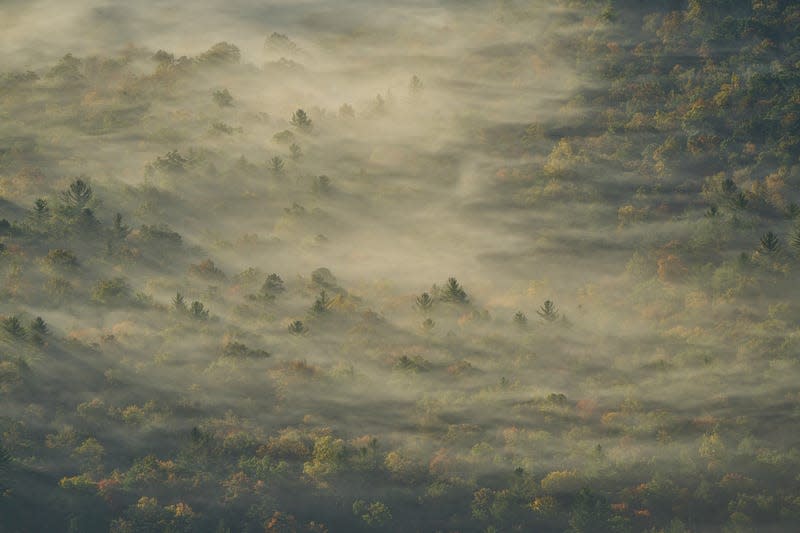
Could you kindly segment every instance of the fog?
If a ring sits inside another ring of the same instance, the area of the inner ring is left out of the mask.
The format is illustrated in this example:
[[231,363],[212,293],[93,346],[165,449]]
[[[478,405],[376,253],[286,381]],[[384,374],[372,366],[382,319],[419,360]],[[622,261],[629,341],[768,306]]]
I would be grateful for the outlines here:
[[[725,59],[740,49],[718,38],[674,44],[669,38],[672,18],[711,32],[704,7],[647,8],[624,2],[416,2],[224,1],[111,3],[35,1],[0,3],[0,206],[1,434],[0,503],[10,517],[0,530],[141,531],[745,531],[743,524],[781,530],[799,510],[790,495],[797,487],[797,343],[795,203],[800,197],[792,139],[756,131],[726,133],[725,113],[734,124],[751,124],[764,97],[700,121],[695,116],[769,69],[782,72],[785,51]],[[794,95],[786,76],[772,107]],[[758,18],[766,6],[741,11]],[[769,505],[743,503],[764,496]]]

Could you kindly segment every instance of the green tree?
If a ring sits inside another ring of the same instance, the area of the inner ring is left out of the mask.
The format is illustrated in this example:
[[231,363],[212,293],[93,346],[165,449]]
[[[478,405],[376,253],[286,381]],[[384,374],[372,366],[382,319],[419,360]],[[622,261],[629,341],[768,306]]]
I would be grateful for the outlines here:
[[296,43],[293,42],[287,35],[274,32],[265,40],[264,46],[264,50],[273,50],[280,53],[287,54],[292,54],[296,53],[300,50]]
[[269,163],[270,169],[274,175],[281,175],[283,172],[285,164],[282,158],[278,156],[274,156]]
[[157,245],[162,245],[167,248],[173,249],[182,245],[182,238],[180,234],[171,230],[167,225],[141,225],[139,232],[139,238],[145,242]]
[[514,316],[513,320],[516,325],[520,327],[524,327],[528,324],[528,319],[526,315],[521,311],[517,311]]
[[773,255],[779,252],[781,247],[780,241],[778,237],[771,231],[769,231],[761,237],[760,242],[760,246],[759,251],[764,254],[769,255]]
[[164,156],[157,156],[155,161],[147,164],[145,171],[146,175],[152,175],[157,171],[169,174],[180,174],[185,173],[190,162],[190,160],[182,155],[176,150],[168,151]]
[[316,287],[333,289],[337,287],[338,281],[329,269],[324,267],[322,267],[314,270],[311,274],[311,280]]
[[799,226],[795,228],[795,229],[792,236],[791,243],[792,247],[796,249],[794,250],[800,251],[800,226]]
[[8,334],[14,338],[20,339],[26,337],[26,332],[21,322],[17,316],[9,316],[2,320],[2,324],[3,328]]
[[355,515],[360,517],[368,526],[375,528],[383,528],[387,526],[392,519],[392,515],[388,506],[379,501],[372,502],[368,504],[362,500],[356,500],[353,504],[352,508]]
[[175,311],[180,313],[184,313],[188,310],[184,296],[178,291],[175,296],[172,300],[172,305]]
[[131,228],[127,225],[123,223],[122,215],[120,213],[116,213],[115,215],[111,232],[111,237],[112,241],[118,243],[125,240],[131,232]]
[[316,478],[321,478],[341,472],[345,468],[346,450],[344,440],[335,438],[330,435],[325,435],[315,439],[311,460],[304,463],[303,472],[306,474]]
[[192,318],[198,320],[207,320],[209,316],[209,310],[205,308],[204,304],[198,301],[192,301],[189,311]]
[[275,273],[271,273],[266,279],[261,288],[261,292],[263,296],[271,297],[284,292],[285,290],[284,282],[280,276]]
[[212,99],[215,104],[222,108],[227,107],[233,107],[234,98],[233,97],[227,88],[219,90],[215,90],[212,94]]
[[290,144],[290,156],[293,161],[298,161],[302,158],[303,154],[301,147],[295,143]]
[[311,131],[313,127],[312,121],[307,114],[303,109],[299,109],[295,111],[290,120],[291,124],[299,130],[307,133]]
[[243,343],[232,341],[227,344],[223,347],[222,354],[225,357],[244,359],[245,358],[261,359],[271,357],[270,353],[264,350],[250,348]]
[[294,144],[295,135],[289,130],[284,130],[273,135],[273,141],[280,144]]
[[78,260],[74,253],[69,250],[58,248],[49,251],[45,259],[48,264],[54,267],[67,268],[73,268],[78,266]]
[[574,501],[571,511],[569,521],[570,528],[568,533],[614,533],[612,521],[613,517],[610,506],[605,498],[592,492],[591,490],[584,488],[578,494]]
[[468,302],[468,296],[459,283],[454,277],[450,277],[442,291],[441,299],[445,301],[460,304],[464,304]]
[[327,295],[326,291],[322,289],[319,294],[314,303],[311,310],[312,314],[319,316],[323,315],[328,312],[331,304],[331,302]]
[[312,191],[316,194],[328,194],[331,190],[331,179],[326,175],[318,175],[314,180],[312,184]]
[[47,72],[46,77],[51,78],[59,78],[64,81],[77,81],[82,79],[81,69],[82,61],[74,56],[70,53],[68,53],[60,59],[58,63]]
[[415,303],[416,308],[422,312],[426,313],[430,311],[433,305],[434,301],[430,294],[425,292],[416,298]]
[[239,62],[241,58],[241,51],[236,45],[225,42],[220,42],[213,45],[210,49],[203,53],[197,58],[199,63],[216,64],[226,64],[224,63],[234,64]]
[[92,292],[92,299],[98,303],[110,305],[120,305],[130,303],[131,291],[131,287],[124,278],[118,277],[113,279],[101,280],[95,285]]
[[37,198],[34,203],[33,213],[33,217],[36,223],[39,225],[43,224],[49,218],[50,214],[48,203],[45,199]]
[[44,345],[45,337],[49,334],[49,329],[46,323],[41,317],[37,316],[35,319],[30,322],[29,328],[31,332],[31,341],[35,344],[40,345]]
[[74,228],[80,233],[84,234],[97,232],[100,228],[101,224],[91,209],[87,208],[83,208],[74,220]]
[[747,208],[749,204],[749,200],[744,192],[741,191],[732,196],[730,200],[731,205],[734,209],[743,210]]
[[547,322],[553,322],[559,319],[560,314],[555,305],[551,300],[546,300],[537,312],[540,317]]
[[78,211],[82,211],[92,198],[93,194],[91,186],[82,178],[77,178],[69,185],[68,189],[61,193],[61,199],[66,205]]
[[35,332],[42,335],[46,335],[49,333],[49,329],[45,321],[39,315],[30,323],[30,329]]
[[303,323],[303,322],[299,320],[295,320],[289,324],[288,329],[289,333],[297,336],[304,335],[308,331],[307,327]]

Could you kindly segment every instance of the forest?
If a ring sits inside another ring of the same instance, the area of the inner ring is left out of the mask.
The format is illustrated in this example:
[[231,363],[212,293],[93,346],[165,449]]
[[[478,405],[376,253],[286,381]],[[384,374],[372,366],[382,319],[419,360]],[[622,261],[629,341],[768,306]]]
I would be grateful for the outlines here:
[[491,0],[344,0],[208,0],[189,7],[151,0],[126,4],[96,0],[11,0],[0,3],[0,289],[0,533],[56,532],[283,533],[391,532],[698,533],[795,532],[800,525],[800,4],[787,0]]

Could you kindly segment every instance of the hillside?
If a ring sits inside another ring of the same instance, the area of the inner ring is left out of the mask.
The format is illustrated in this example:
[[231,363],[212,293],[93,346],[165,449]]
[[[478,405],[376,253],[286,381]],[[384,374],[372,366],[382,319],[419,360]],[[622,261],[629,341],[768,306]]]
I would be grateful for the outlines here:
[[[206,2],[192,16],[149,0],[129,7],[39,0],[0,6],[0,42],[7,51],[0,68],[0,532],[504,532],[793,532],[800,521],[800,69],[800,6],[788,1],[684,1],[432,2]],[[64,16],[43,20],[55,8]]]

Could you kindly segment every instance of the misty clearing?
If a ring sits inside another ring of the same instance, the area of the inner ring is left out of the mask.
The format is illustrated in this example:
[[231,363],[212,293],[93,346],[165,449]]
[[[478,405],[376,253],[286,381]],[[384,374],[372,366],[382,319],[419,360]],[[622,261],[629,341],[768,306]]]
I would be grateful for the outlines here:
[[10,0],[0,3],[0,293],[0,533],[55,532],[411,532],[726,533],[798,531],[800,511],[800,5],[786,0],[626,0],[368,1],[212,0],[181,6],[159,1]]

